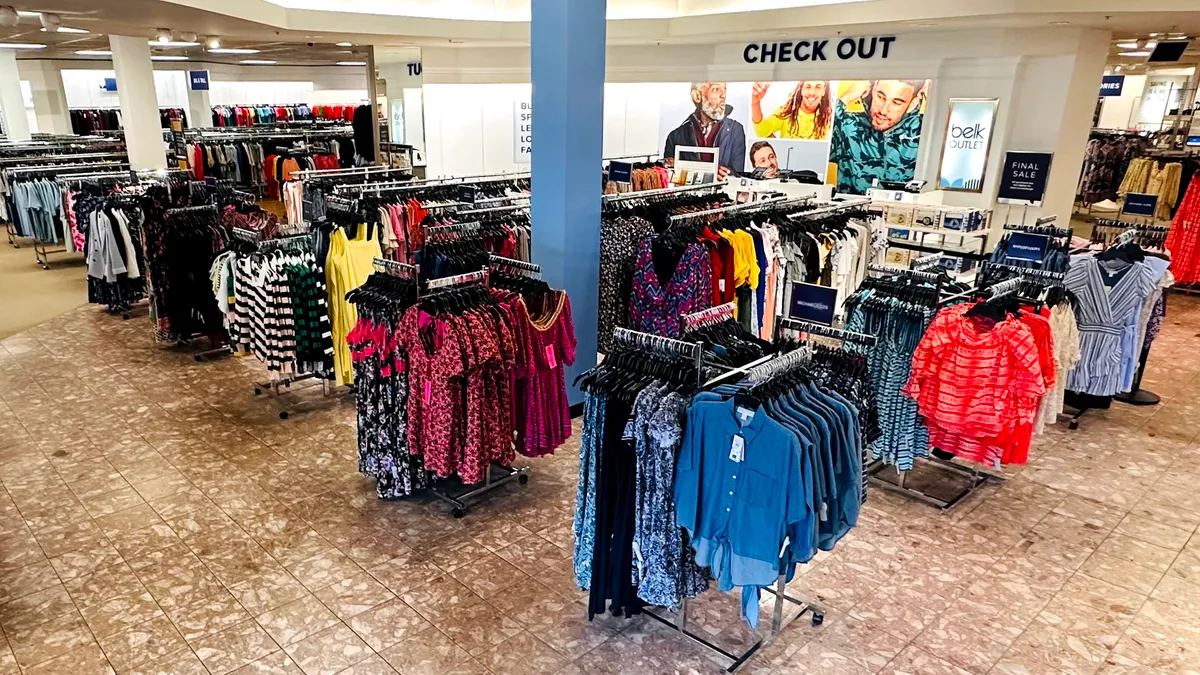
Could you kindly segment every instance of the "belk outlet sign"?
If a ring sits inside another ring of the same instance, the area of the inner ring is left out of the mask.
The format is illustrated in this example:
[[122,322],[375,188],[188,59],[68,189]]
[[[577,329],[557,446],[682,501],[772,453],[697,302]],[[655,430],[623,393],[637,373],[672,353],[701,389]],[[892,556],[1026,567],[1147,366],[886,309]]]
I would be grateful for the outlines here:
[[998,103],[998,99],[950,99],[948,121],[939,166],[937,187],[942,190],[971,192],[982,192]]
[[754,64],[763,63],[782,63],[811,61],[888,59],[892,45],[898,39],[894,36],[855,37],[854,38],[783,41],[767,43],[753,43],[746,45],[743,51],[743,58],[746,63]]

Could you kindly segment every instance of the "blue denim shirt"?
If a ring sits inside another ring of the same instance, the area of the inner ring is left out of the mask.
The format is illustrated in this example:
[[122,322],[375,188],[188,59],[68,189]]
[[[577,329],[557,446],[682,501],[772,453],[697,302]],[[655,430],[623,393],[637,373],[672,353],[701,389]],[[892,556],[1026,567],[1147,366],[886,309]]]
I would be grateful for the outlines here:
[[[735,586],[766,586],[772,584],[781,572],[781,556],[785,551],[785,540],[795,542],[805,533],[812,533],[814,515],[809,507],[810,499],[802,482],[800,445],[797,436],[769,417],[760,405],[743,425],[733,398],[727,401],[696,401],[688,411],[688,422],[676,472],[675,497],[679,525],[688,530],[699,565],[711,568],[721,590],[730,590]],[[743,595],[743,613],[753,627],[757,617],[757,604]],[[743,438],[744,452],[740,462],[730,458],[735,436]]]

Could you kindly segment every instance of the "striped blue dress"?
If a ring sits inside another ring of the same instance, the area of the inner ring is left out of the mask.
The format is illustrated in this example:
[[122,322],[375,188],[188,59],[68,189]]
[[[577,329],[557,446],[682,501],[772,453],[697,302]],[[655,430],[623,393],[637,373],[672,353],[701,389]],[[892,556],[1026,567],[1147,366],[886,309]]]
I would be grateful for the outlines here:
[[1159,275],[1145,263],[1136,263],[1110,288],[1105,285],[1100,263],[1091,253],[1072,256],[1064,284],[1077,298],[1076,316],[1080,335],[1080,360],[1068,375],[1067,390],[1098,396],[1111,396],[1124,391],[1122,363],[1125,357],[1123,346],[1136,342],[1139,315],[1143,304],[1155,289]]

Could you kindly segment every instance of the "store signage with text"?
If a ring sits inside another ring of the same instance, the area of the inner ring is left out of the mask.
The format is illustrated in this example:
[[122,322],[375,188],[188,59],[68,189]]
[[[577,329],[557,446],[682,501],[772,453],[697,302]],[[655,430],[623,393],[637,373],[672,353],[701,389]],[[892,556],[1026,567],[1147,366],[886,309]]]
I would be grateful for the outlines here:
[[210,89],[209,70],[190,70],[188,74],[189,89],[193,91],[206,91]]
[[792,287],[792,292],[789,317],[793,319],[818,323],[825,325],[832,325],[835,312],[837,291],[833,288],[800,282],[793,282]]
[[998,100],[994,99],[950,99],[950,109],[939,169],[937,188],[942,190],[971,192],[982,192]]
[[615,161],[610,161],[608,171],[608,180],[614,182],[622,182],[627,183],[632,181],[632,164],[627,162]]
[[1123,209],[1123,214],[1153,217],[1157,207],[1158,195],[1154,194],[1132,193],[1128,193],[1125,198]]
[[753,43],[746,45],[743,51],[743,58],[746,63],[781,63],[813,61],[827,61],[835,58],[843,61],[875,58],[888,59],[892,44],[897,40],[896,36],[877,36],[873,37],[845,38],[837,41],[826,39],[787,41],[768,43]]
[[1045,235],[1019,232],[1014,232],[1009,235],[1009,239],[1006,254],[1006,259],[1030,262],[1043,262],[1048,247],[1049,237]]
[[1099,95],[1102,97],[1118,97],[1122,95],[1125,75],[1105,75],[1103,77]]
[[997,197],[1001,202],[1013,202],[1035,206],[1040,205],[1046,189],[1053,153],[1041,152],[1006,152]]
[[530,99],[521,99],[514,102],[514,163],[521,164],[531,164],[532,142],[532,105]]

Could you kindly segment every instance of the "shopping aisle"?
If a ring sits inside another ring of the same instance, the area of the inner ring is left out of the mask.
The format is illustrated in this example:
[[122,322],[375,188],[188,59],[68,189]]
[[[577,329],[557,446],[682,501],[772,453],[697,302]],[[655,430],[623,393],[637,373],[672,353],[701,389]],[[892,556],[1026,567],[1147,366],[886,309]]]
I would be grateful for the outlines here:
[[[270,401],[253,398],[249,387],[262,368],[253,358],[197,363],[185,352],[153,346],[145,317],[124,322],[88,306],[68,312],[0,343],[0,621],[5,637],[0,672],[42,674],[141,673],[358,673],[718,673],[722,667],[676,634],[647,620],[586,622],[586,594],[574,589],[570,550],[578,447],[533,462],[529,486],[504,488],[461,520],[451,519],[442,503],[380,500],[356,470],[354,408],[347,399],[336,408],[280,422]],[[1056,427],[1043,437],[1030,464],[1001,487],[985,489],[948,516],[874,489],[858,527],[793,583],[794,595],[822,602],[828,613],[822,628],[796,622],[743,671],[756,674],[1169,673],[1200,663],[1200,509],[1196,412],[1200,411],[1200,301],[1175,295],[1144,386],[1165,397],[1163,406],[1088,414],[1078,432]],[[744,641],[736,596],[708,593],[692,605],[691,630]]]
[[85,265],[82,255],[57,253],[50,256],[51,270],[43,270],[34,260],[35,255],[30,242],[16,250],[4,242],[0,248],[0,339],[31,328],[46,320],[87,303],[87,289]]

